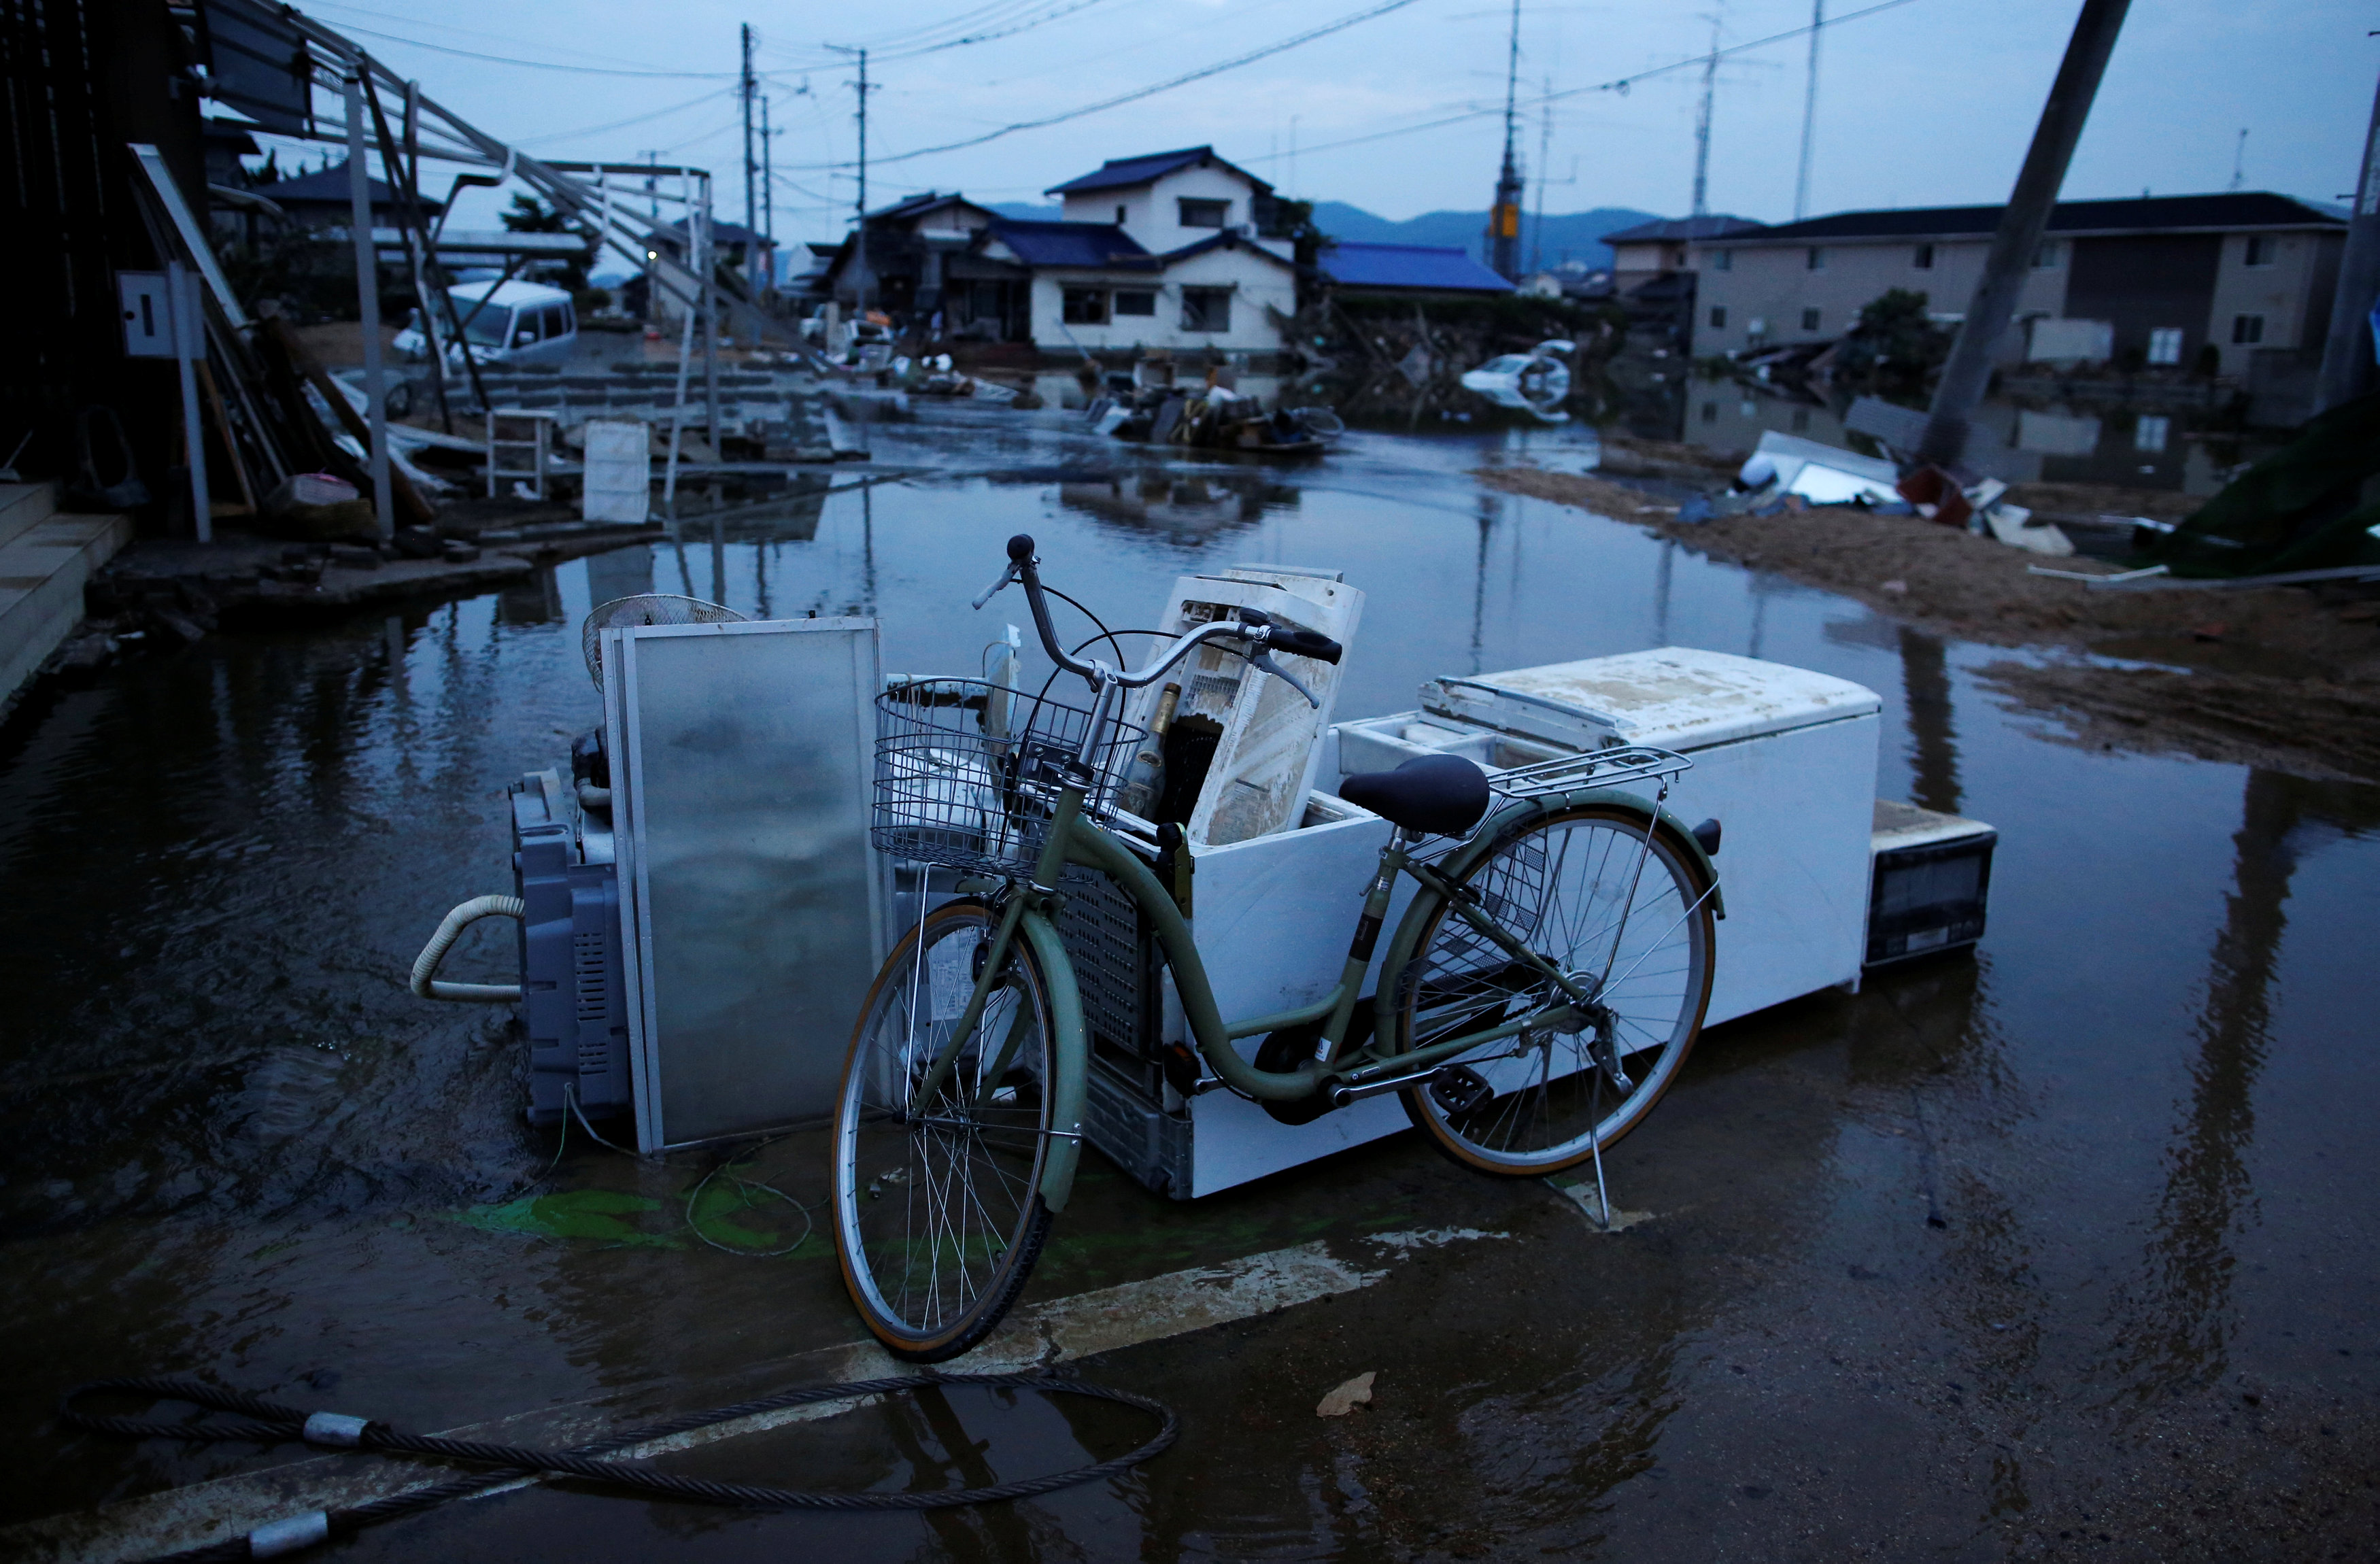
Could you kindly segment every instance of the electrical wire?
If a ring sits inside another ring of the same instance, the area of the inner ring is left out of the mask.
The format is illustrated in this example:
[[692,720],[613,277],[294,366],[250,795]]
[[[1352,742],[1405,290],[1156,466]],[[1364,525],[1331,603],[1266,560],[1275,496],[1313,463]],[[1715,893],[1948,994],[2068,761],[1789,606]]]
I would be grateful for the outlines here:
[[[547,47],[556,52],[638,70],[646,68],[633,62],[554,42],[539,43],[449,23],[437,23],[441,31],[529,49]],[[343,0],[308,0],[307,11],[328,10],[411,25],[423,25],[426,19],[417,16],[385,12],[346,3]],[[732,78],[735,73],[718,73]]]
[[712,89],[685,102],[659,110],[606,124],[515,139],[513,145],[532,146],[613,131],[664,117],[714,101],[720,94],[719,90]]
[[[1614,91],[1624,95],[1637,83],[1704,64],[1707,59],[1726,57],[1810,34],[1822,27],[1832,27],[1910,4],[1913,0],[1884,0],[1879,4],[1718,50],[1708,51],[1612,80],[1519,100],[1515,108],[1525,110],[1587,94]],[[1301,145],[1295,153],[1300,157],[1365,144],[1504,114],[1504,106],[1495,103],[1419,124],[1327,142]],[[1250,163],[1271,163],[1291,155],[1286,152],[1270,152],[1243,159]]]
[[[1415,5],[1415,0],[1382,0],[1378,4],[1258,49],[1165,80],[1067,111],[1032,120],[1013,123],[968,139],[870,159],[871,165],[881,166],[935,154],[975,147],[1013,134],[1059,124],[1154,96],[1247,65]],[[856,166],[856,161],[828,164],[804,165],[802,171]],[[1889,0],[1899,5],[1908,0]]]
[[342,22],[342,30],[452,55],[522,67],[601,76],[740,80],[741,71],[681,71],[618,67],[592,67],[505,56],[436,43]]

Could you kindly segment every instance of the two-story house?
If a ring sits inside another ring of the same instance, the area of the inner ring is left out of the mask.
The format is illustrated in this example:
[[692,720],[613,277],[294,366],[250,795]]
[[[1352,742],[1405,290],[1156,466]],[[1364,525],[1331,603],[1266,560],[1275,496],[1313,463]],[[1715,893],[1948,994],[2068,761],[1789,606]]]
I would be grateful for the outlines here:
[[[2344,220],[2291,198],[2264,191],[2057,203],[2024,285],[2010,330],[1994,347],[2000,362],[2098,360],[2131,365],[2201,368],[2253,381],[2281,361],[2321,350],[2344,240]],[[1831,340],[1845,334],[1864,305],[1894,287],[1925,293],[1938,319],[1954,322],[1972,297],[2002,208],[1976,206],[1857,212],[1700,239],[1690,245],[1698,282],[1693,344],[1695,353],[1730,353],[1769,345]]]
[[1288,317],[1296,309],[1296,273],[1292,243],[1280,233],[1274,187],[1201,146],[1119,159],[1046,191],[1062,199],[1060,223],[1003,223],[997,237],[1033,273],[1032,339],[1044,348],[1206,347],[1227,352],[1272,352],[1281,346],[1274,317]]

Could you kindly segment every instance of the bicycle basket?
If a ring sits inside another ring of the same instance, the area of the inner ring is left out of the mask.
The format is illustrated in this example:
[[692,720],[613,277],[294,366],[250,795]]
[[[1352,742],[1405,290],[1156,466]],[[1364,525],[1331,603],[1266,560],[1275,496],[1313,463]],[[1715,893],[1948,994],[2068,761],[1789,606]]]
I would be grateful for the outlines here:
[[[906,681],[879,695],[871,843],[895,859],[1004,876],[1030,873],[1038,857],[1060,789],[1073,773],[1092,714],[1087,710],[972,678]],[[1089,761],[1086,808],[1096,807],[1112,794],[1126,762],[1147,736],[1140,728],[1113,720]]]

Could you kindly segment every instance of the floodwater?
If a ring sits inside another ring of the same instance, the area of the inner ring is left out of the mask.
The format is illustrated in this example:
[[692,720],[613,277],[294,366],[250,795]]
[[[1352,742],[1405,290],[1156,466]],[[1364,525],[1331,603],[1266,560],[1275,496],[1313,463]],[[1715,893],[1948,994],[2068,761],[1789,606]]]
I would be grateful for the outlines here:
[[[762,1558],[801,1547],[863,1558],[2367,1558],[2380,1546],[2377,1267],[2380,790],[2066,745],[2038,719],[1999,710],[1973,677],[1994,652],[1912,632],[1848,600],[1696,556],[1627,527],[1475,486],[1465,469],[1517,441],[1575,443],[1573,430],[1425,440],[1365,435],[1307,469],[1149,463],[1050,416],[959,409],[874,430],[875,468],[683,519],[677,541],[569,564],[516,590],[303,632],[226,637],[36,698],[0,735],[0,1250],[2,1525],[299,1459],[298,1449],[122,1444],[63,1433],[45,1410],[65,1384],[98,1375],[176,1373],[429,1430],[588,1400],[634,1422],[786,1388],[753,1364],[856,1339],[828,1248],[787,1205],[820,1196],[825,1170],[784,1142],[698,1189],[719,1152],[654,1167],[522,1124],[518,1049],[502,1012],[415,1001],[403,979],[419,942],[454,902],[509,886],[505,786],[596,720],[577,629],[589,602],[633,590],[692,591],[753,612],[880,614],[887,669],[968,671],[1014,605],[968,613],[1014,530],[1037,535],[1048,576],[1123,628],[1157,611],[1174,575],[1245,560],[1337,566],[1369,595],[1340,701],[1342,717],[1404,709],[1421,679],[1676,643],[1760,656],[1859,680],[1884,697],[1881,792],[1997,825],[1990,930],[1977,954],[1911,965],[1709,1032],[1663,1108],[1610,1160],[1617,1202],[1651,1218],[1607,1235],[1546,1185],[1467,1176],[1403,1135],[1199,1203],[1150,1198],[1092,1158],[1027,1302],[1315,1242],[1355,1258],[1382,1229],[1469,1230],[1354,1292],[1080,1361],[1080,1373],[1169,1400],[1184,1420],[1175,1450],[1124,1478],[1020,1504],[926,1517],[732,1513],[539,1489],[451,1507],[340,1545],[347,1558]],[[1130,1414],[960,1388],[676,1457],[676,1470],[785,1486],[920,1488],[1024,1475],[1118,1452],[1143,1436]],[[1319,1420],[1317,1400],[1360,1373],[1378,1375],[1368,1409]],[[448,975],[503,976],[508,941],[481,933]],[[70,1552],[112,1558],[142,1549],[103,1530]],[[0,1552],[67,1557],[36,1534],[0,1533]],[[844,1018],[820,1018],[810,1046],[840,1049]]]

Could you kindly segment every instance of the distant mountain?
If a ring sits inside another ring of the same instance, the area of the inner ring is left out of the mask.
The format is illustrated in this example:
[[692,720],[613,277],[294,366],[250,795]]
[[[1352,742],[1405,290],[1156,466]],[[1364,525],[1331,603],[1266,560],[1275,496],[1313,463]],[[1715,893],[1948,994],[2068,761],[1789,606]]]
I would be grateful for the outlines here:
[[[1400,243],[1461,249],[1484,262],[1487,212],[1435,211],[1401,222],[1390,221],[1344,202],[1318,201],[1315,219],[1323,231],[1342,240],[1366,243]],[[1584,212],[1546,214],[1541,236],[1534,214],[1524,214],[1521,251],[1524,265],[1534,255],[1549,266],[1568,257],[1594,266],[1611,266],[1613,254],[1602,241],[1604,235],[1657,219],[1655,213],[1621,208],[1599,208]]]
[[[1318,224],[1333,237],[1354,242],[1397,243],[1461,249],[1484,261],[1486,212],[1435,211],[1398,223],[1341,201],[1320,201],[1315,206]],[[1597,267],[1612,265],[1612,252],[1602,241],[1607,234],[1655,220],[1658,214],[1623,208],[1599,208],[1585,212],[1546,215],[1541,236],[1534,214],[1524,218],[1522,253],[1524,263],[1535,254],[1549,266],[1569,257]],[[992,210],[1020,220],[1059,220],[1061,207],[1006,201],[990,204]]]

